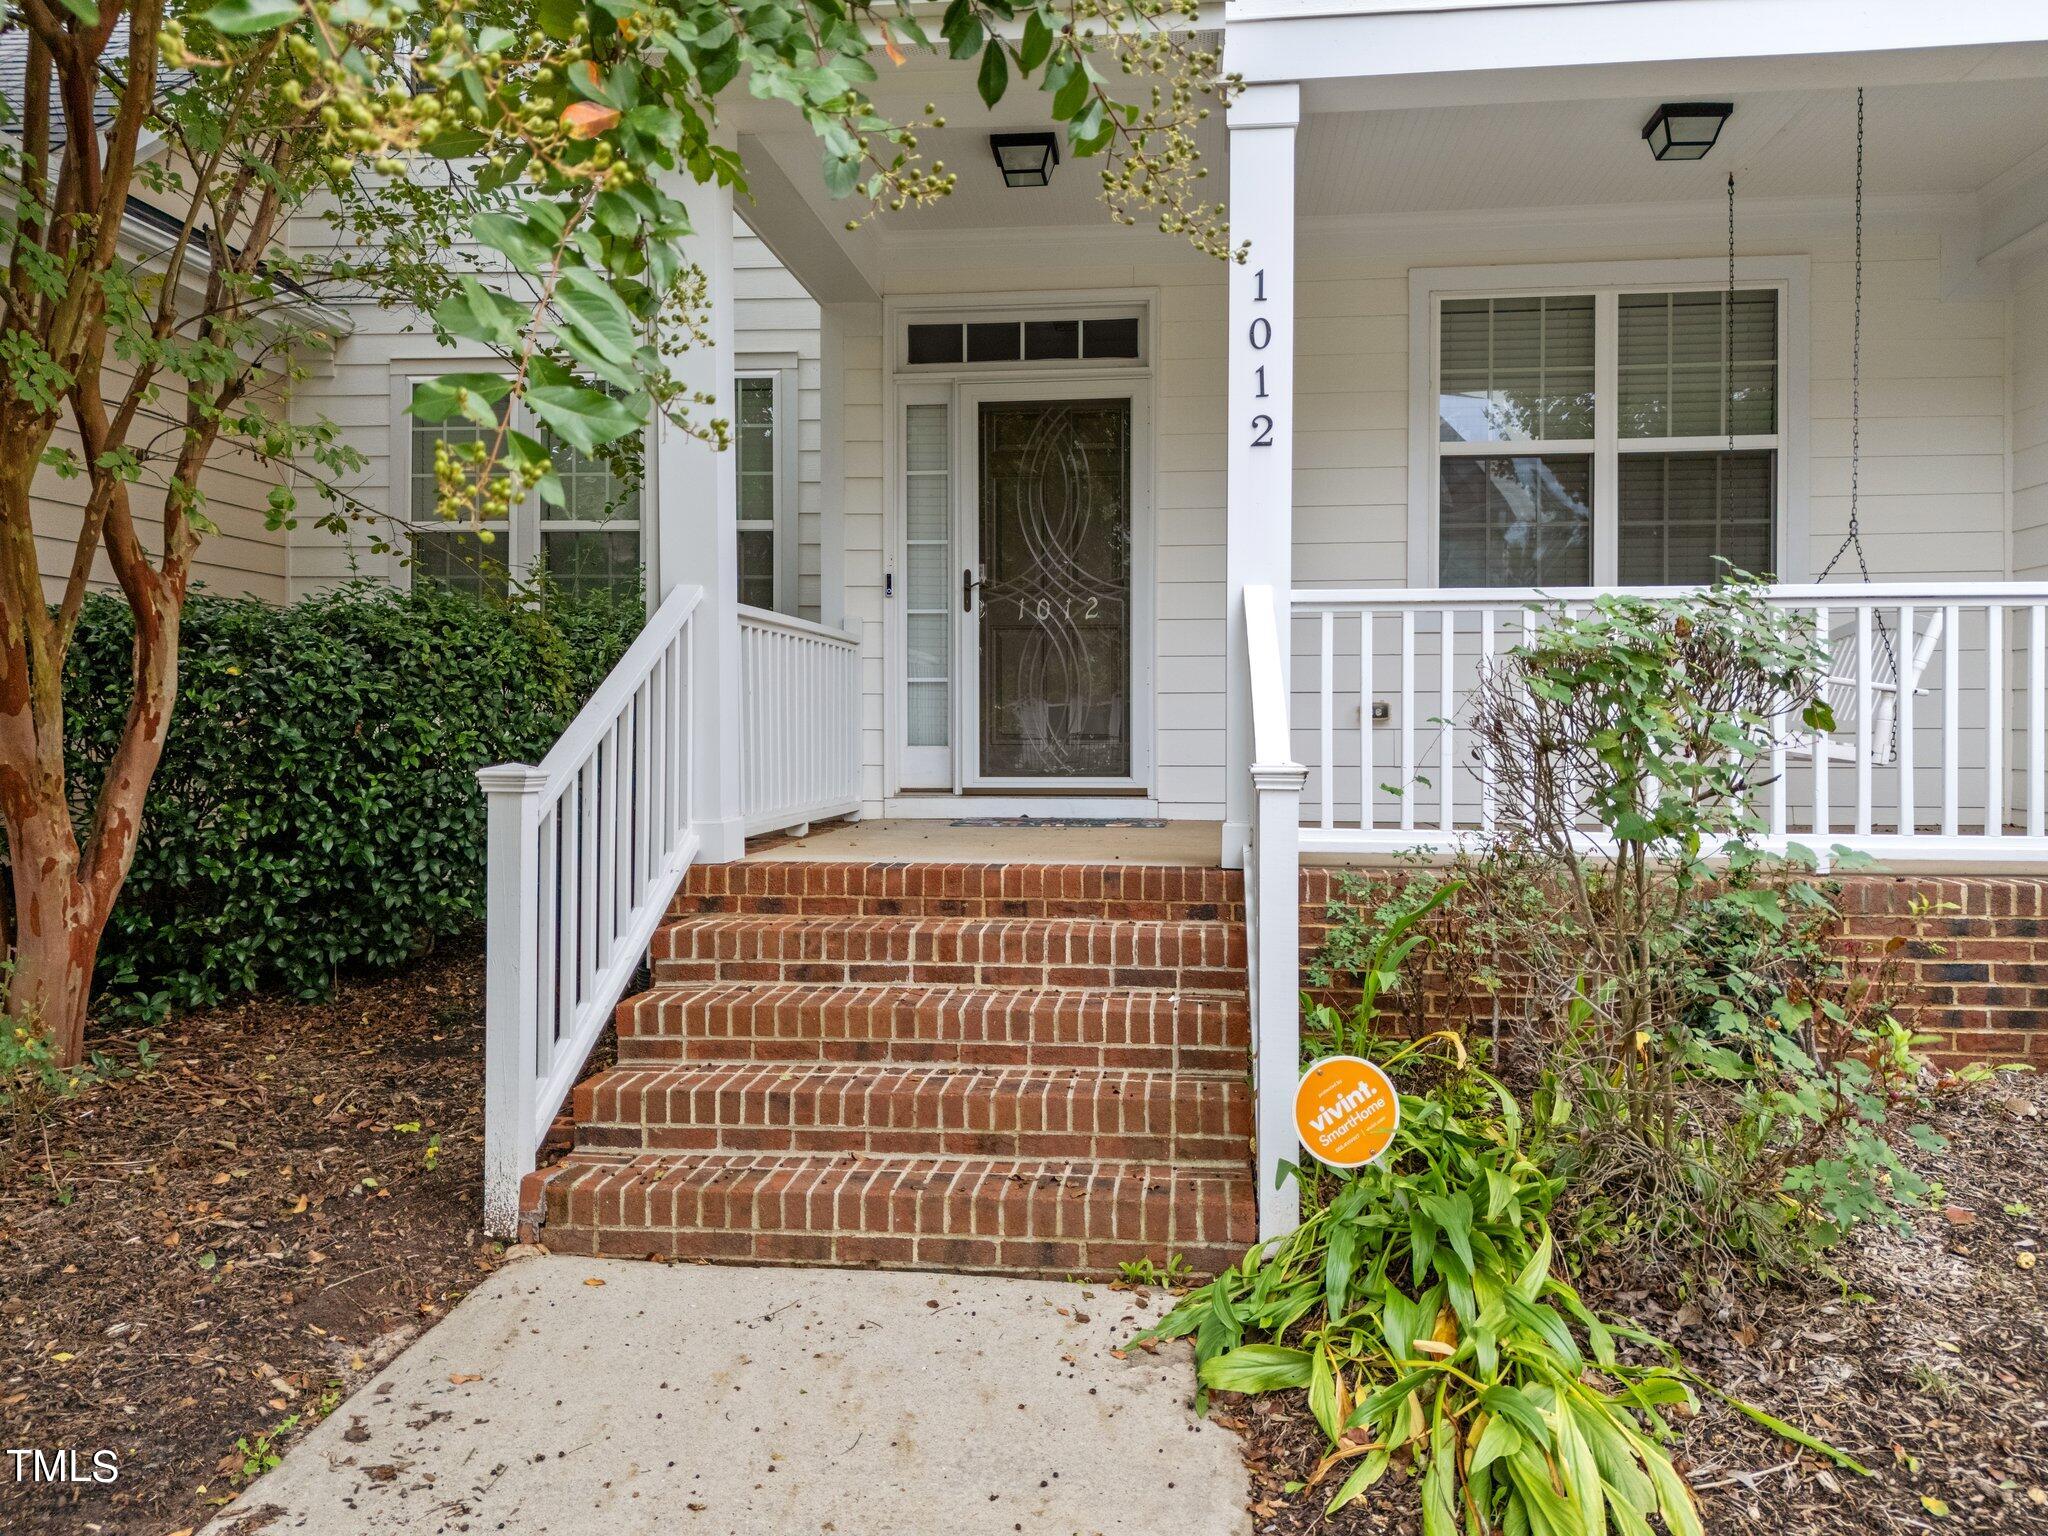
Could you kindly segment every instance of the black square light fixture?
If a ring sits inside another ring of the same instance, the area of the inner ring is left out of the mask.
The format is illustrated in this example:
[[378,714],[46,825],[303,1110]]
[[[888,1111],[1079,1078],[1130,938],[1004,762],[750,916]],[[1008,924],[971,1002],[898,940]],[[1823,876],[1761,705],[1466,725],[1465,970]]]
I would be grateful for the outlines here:
[[1053,168],[1059,161],[1056,138],[1050,131],[995,133],[988,136],[992,153],[1008,187],[1042,187],[1049,184]]
[[1724,123],[1732,114],[1732,104],[1708,102],[1663,103],[1642,130],[1642,135],[1658,161],[1702,159],[1713,148]]

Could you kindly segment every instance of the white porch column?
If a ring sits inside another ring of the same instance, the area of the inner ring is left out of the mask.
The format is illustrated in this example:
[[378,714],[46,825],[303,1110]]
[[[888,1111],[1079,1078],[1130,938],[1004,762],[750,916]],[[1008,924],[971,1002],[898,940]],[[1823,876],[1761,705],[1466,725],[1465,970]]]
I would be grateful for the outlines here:
[[[1231,242],[1251,244],[1246,262],[1229,266],[1229,353],[1226,542],[1226,807],[1221,854],[1225,867],[1241,867],[1253,820],[1252,736],[1242,592],[1247,584],[1270,584],[1282,611],[1292,584],[1292,524],[1295,190],[1295,142],[1301,109],[1298,84],[1250,85],[1228,108]],[[1281,662],[1286,669],[1289,647],[1281,645]]]
[[[679,585],[699,585],[705,593],[691,620],[693,738],[692,819],[701,838],[699,862],[729,862],[745,852],[741,796],[740,674],[737,587],[736,483],[730,454],[657,420],[654,449],[653,551],[650,568],[656,603]],[[733,373],[733,215],[730,191],[683,180],[673,189],[687,204],[695,232],[685,249],[707,278],[707,340],[674,355],[673,369],[690,390],[711,395],[713,405],[692,407],[702,420],[737,418]]]

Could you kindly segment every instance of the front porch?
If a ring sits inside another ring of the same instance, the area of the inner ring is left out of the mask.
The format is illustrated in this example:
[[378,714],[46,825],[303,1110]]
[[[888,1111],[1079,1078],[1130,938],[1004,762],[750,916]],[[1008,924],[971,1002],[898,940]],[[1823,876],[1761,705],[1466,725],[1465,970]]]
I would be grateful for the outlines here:
[[[1846,30],[1785,29],[1742,0],[1515,6],[1354,6],[1339,18],[1239,0],[1227,20],[1226,61],[1247,87],[1204,140],[1249,258],[1226,269],[1154,233],[1107,227],[1077,166],[1026,192],[986,175],[986,132],[1040,127],[1028,99],[985,113],[957,72],[914,62],[876,87],[900,106],[932,101],[949,124],[925,138],[931,157],[979,169],[944,206],[850,229],[817,173],[814,145],[738,105],[732,125],[757,193],[744,218],[816,307],[816,415],[783,419],[773,505],[802,507],[802,618],[739,606],[742,517],[728,465],[693,442],[656,448],[657,586],[672,595],[623,673],[540,772],[496,780],[493,914],[517,960],[492,974],[520,1047],[493,1082],[516,1126],[501,1166],[517,1178],[691,867],[740,857],[746,837],[856,813],[862,824],[765,851],[760,862],[943,863],[1244,865],[1263,1231],[1289,1220],[1270,1175],[1290,1135],[1302,862],[1383,857],[1484,835],[1490,796],[1463,739],[1465,701],[1482,662],[1519,641],[1534,601],[1707,580],[1723,561],[1762,573],[1832,647],[1837,731],[1784,740],[1758,808],[1779,841],[1861,847],[1901,870],[2034,872],[2048,859],[2048,168],[2048,43],[2023,19],[1816,4]],[[1657,103],[1722,97],[1734,112],[1706,161],[1658,162],[1638,132]],[[714,294],[732,293],[733,209],[709,197],[702,254]],[[980,826],[1024,817],[1163,822],[1165,828]],[[733,395],[731,335],[702,359],[711,394]]]

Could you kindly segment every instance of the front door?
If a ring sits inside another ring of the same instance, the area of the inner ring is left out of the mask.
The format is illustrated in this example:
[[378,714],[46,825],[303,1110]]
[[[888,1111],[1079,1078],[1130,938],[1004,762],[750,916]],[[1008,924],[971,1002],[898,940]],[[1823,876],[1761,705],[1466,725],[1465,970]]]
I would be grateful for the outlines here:
[[994,784],[1068,780],[1124,780],[1132,776],[1132,403],[1130,398],[981,400],[976,421],[976,563],[963,572],[963,606],[976,615],[967,628],[975,656],[977,781]]

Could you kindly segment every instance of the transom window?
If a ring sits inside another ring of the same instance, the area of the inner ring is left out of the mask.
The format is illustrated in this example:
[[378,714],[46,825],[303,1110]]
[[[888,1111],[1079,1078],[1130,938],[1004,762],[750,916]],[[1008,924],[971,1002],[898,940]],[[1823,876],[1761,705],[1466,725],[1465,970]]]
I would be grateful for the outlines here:
[[1039,365],[1126,366],[1143,363],[1144,340],[1141,316],[1133,310],[1077,312],[1043,311],[946,316],[919,315],[905,319],[901,327],[901,361],[904,369],[957,369]]
[[1628,586],[1709,583],[1729,566],[1764,576],[1777,565],[1781,432],[1781,292],[1774,287],[1738,286],[1731,303],[1727,290],[1607,289],[1437,297],[1435,311],[1435,515],[1437,580],[1451,587],[1581,586],[1602,580],[1609,550],[1615,578]]
[[[545,576],[554,589],[572,596],[601,592],[632,597],[643,592],[641,549],[642,475],[622,473],[604,456],[587,456],[559,439],[522,409],[514,407],[513,425],[546,444],[565,497],[560,508],[531,493],[513,508],[508,519],[483,524],[489,538],[469,523],[444,521],[437,513],[436,444],[464,445],[485,440],[489,430],[459,416],[432,424],[408,415],[408,515],[415,579],[430,579],[472,593],[502,595]],[[400,408],[409,403],[417,378],[399,380]],[[498,403],[500,421],[508,402]]]

